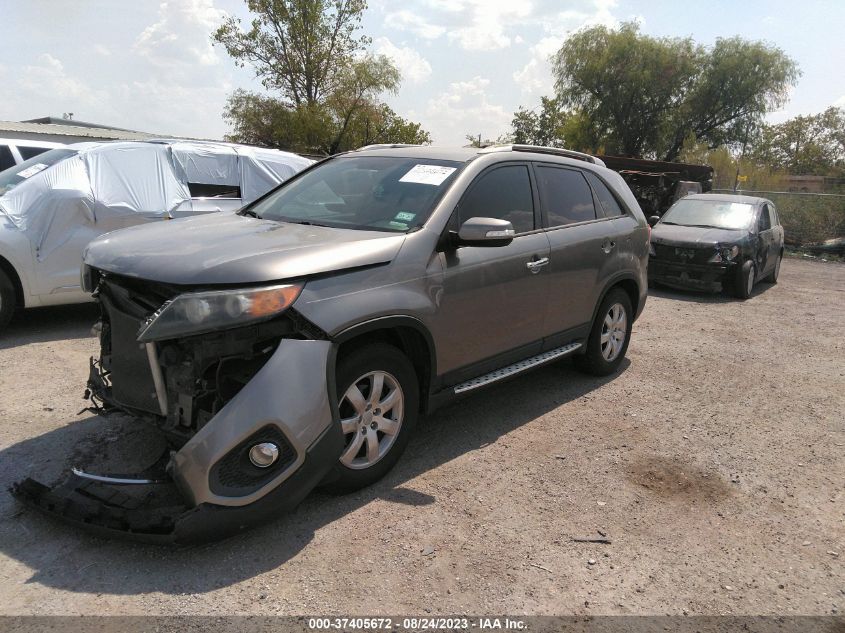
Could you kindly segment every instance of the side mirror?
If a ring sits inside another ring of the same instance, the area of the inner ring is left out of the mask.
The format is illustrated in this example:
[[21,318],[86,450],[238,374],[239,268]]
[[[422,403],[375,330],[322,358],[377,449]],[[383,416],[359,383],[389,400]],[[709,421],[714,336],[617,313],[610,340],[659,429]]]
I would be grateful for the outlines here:
[[659,221],[661,216],[653,215],[648,218],[648,224],[652,227],[654,227]]
[[465,221],[461,226],[457,235],[459,245],[484,246],[505,246],[513,240],[515,232],[511,222],[494,218],[474,217]]

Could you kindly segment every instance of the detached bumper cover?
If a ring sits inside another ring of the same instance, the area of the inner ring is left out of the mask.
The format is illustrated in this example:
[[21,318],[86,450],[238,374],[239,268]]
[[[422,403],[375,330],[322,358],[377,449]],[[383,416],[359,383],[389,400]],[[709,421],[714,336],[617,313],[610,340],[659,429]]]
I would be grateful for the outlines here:
[[654,281],[668,286],[706,291],[718,291],[722,289],[724,283],[730,280],[734,270],[735,264],[687,264],[650,259],[648,271],[648,277],[650,281]]
[[340,454],[344,441],[340,426],[332,424],[309,448],[301,465],[293,474],[262,498],[246,506],[222,506],[204,503],[192,508],[187,505],[174,482],[134,485],[119,485],[97,482],[73,474],[56,487],[50,488],[32,479],[27,479],[11,487],[11,493],[24,504],[66,523],[72,524],[99,535],[124,538],[146,542],[182,544],[209,542],[227,537],[293,509],[321,481]]

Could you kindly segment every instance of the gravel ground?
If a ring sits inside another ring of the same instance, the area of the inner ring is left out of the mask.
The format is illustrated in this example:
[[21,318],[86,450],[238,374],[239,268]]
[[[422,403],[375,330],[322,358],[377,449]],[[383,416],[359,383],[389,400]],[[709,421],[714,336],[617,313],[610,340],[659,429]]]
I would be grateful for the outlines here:
[[[4,491],[13,481],[31,473],[48,482],[69,465],[137,460],[147,433],[124,420],[106,420],[80,411],[88,357],[97,350],[88,329],[96,313],[91,305],[33,311],[17,318],[0,342],[0,614],[484,614],[832,614],[845,607],[845,361],[845,265],[791,259],[784,262],[779,285],[762,284],[745,304],[718,296],[655,291],[635,328],[628,356],[620,375],[599,381],[577,374],[568,363],[549,366],[447,407],[423,421],[398,467],[378,485],[343,498],[312,494],[297,511],[271,524],[219,544],[179,550],[97,539],[24,510]],[[611,544],[577,543],[573,538],[598,536],[601,531]]]

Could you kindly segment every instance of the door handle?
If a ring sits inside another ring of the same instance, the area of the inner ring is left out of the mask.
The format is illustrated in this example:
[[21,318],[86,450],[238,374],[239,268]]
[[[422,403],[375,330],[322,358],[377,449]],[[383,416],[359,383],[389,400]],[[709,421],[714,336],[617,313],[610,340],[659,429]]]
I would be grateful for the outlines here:
[[602,249],[606,254],[611,252],[612,249],[616,246],[615,242],[609,239],[605,239],[601,246]]
[[546,266],[550,263],[550,259],[548,257],[544,257],[539,259],[527,262],[526,267],[533,273],[538,273],[542,267]]

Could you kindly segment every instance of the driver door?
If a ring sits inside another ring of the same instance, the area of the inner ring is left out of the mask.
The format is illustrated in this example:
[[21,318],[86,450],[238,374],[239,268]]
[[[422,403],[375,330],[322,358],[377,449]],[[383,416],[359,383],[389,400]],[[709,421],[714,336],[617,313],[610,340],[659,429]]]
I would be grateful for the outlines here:
[[449,228],[456,231],[463,222],[473,217],[487,217],[509,220],[518,234],[507,246],[461,246],[439,253],[443,274],[443,283],[438,312],[432,322],[435,338],[438,342],[438,368],[447,384],[454,384],[541,352],[542,329],[548,295],[550,244],[541,228],[536,191],[528,165],[524,163],[508,163],[485,171],[471,184],[452,216]]

